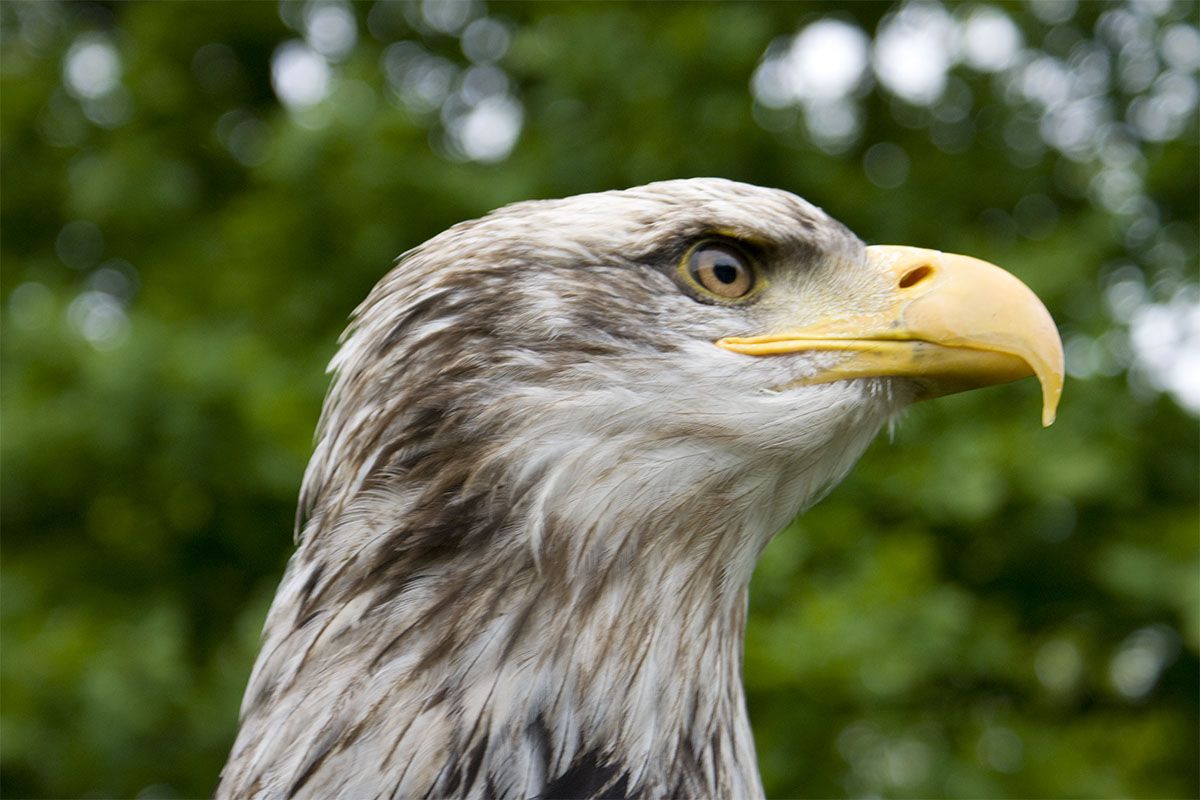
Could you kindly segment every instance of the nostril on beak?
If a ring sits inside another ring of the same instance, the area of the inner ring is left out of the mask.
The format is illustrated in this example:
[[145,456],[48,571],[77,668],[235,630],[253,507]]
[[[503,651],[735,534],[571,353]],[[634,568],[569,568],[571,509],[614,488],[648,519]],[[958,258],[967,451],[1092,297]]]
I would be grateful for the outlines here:
[[933,274],[933,267],[924,264],[909,271],[902,276],[899,282],[899,288],[906,289],[911,287],[923,281]]

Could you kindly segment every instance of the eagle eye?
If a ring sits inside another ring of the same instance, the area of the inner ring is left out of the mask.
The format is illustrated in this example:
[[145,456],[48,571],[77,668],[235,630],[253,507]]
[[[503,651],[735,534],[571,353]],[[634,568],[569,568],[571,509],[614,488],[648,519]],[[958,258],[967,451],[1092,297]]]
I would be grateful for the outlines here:
[[752,292],[757,282],[757,273],[745,255],[730,245],[712,241],[702,243],[693,248],[686,257],[683,266],[689,279],[709,294],[728,300],[742,299]]

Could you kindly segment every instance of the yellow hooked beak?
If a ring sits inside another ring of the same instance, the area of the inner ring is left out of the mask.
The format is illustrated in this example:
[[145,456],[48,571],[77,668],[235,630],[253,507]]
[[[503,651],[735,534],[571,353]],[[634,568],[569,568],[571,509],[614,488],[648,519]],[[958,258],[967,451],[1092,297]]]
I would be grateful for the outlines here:
[[720,339],[716,345],[749,356],[820,350],[844,352],[846,358],[801,381],[807,385],[865,377],[906,376],[918,385],[920,400],[1036,375],[1042,385],[1044,426],[1053,423],[1063,386],[1064,360],[1060,336],[1048,311],[1028,287],[1005,270],[975,258],[904,246],[868,246],[868,267],[883,278],[883,288],[870,309],[832,310],[811,324],[759,336]]

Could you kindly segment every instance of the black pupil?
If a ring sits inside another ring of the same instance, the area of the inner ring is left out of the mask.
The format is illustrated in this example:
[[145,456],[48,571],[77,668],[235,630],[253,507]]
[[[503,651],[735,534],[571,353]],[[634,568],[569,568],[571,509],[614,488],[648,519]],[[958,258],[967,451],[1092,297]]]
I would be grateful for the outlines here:
[[719,263],[713,266],[712,270],[714,277],[722,283],[727,284],[731,284],[735,282],[737,278],[737,270],[734,266],[727,263]]

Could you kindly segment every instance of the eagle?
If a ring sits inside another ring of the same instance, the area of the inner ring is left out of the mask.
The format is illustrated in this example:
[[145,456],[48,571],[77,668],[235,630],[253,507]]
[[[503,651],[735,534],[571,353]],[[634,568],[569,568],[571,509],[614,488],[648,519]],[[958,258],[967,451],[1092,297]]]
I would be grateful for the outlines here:
[[843,477],[877,433],[912,402],[1033,375],[1041,382],[1044,425],[1052,422],[1062,388],[1064,355],[1054,321],[1032,291],[1011,274],[981,260],[911,247],[869,246],[821,209],[786,191],[699,177],[565,198],[516,203],[449,229],[404,254],[355,312],[330,369],[334,374],[301,490],[296,547],[270,609],[240,714],[240,729],[215,791],[216,798],[747,798],[763,796],[741,678],[748,585],[757,561],[771,538]]

